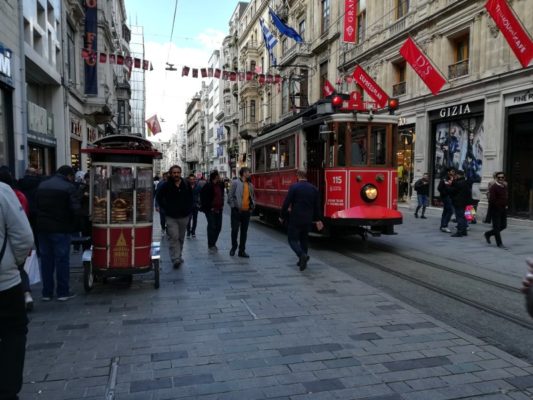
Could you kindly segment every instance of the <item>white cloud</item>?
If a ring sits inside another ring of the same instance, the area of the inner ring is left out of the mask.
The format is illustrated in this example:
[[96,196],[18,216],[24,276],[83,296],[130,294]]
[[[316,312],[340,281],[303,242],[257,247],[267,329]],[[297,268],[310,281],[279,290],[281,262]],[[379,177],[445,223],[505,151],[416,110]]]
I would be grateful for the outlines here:
[[[188,66],[192,68],[203,68],[208,66],[208,60],[214,50],[219,48],[226,33],[209,29],[199,35],[195,42],[202,44],[196,48],[178,47],[174,44],[165,43],[145,42],[145,48],[146,58],[152,62],[154,69],[146,74],[146,119],[156,113],[161,123],[162,132],[155,137],[159,140],[168,140],[172,134],[176,132],[178,125],[185,122],[186,105],[191,99],[194,94],[200,91],[202,78],[191,78],[192,70],[187,78],[181,76],[182,66]],[[178,71],[165,71],[167,61],[174,64]]]

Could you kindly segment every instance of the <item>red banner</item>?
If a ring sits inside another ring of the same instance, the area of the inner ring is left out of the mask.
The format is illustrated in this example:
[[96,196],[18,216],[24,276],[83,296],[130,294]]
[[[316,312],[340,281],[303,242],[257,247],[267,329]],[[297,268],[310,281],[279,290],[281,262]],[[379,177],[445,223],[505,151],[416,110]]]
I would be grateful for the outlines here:
[[325,79],[323,89],[324,98],[330,96],[335,93],[335,89],[333,85],[328,81],[330,80]]
[[446,82],[446,80],[434,67],[429,59],[418,47],[413,40],[409,37],[400,49],[400,53],[403,57],[411,66],[428,87],[435,96],[438,93]]
[[354,71],[353,76],[354,79],[372,99],[374,99],[377,104],[379,108],[384,108],[387,104],[388,98],[389,98],[385,91],[364,71],[362,67],[358,65]]
[[357,43],[357,14],[358,0],[345,0],[344,29],[343,27],[344,32],[343,41],[350,43]]
[[504,36],[523,67],[527,67],[530,63],[533,57],[533,42],[529,35],[515,15],[506,1],[502,0],[489,0],[485,6],[487,10]]

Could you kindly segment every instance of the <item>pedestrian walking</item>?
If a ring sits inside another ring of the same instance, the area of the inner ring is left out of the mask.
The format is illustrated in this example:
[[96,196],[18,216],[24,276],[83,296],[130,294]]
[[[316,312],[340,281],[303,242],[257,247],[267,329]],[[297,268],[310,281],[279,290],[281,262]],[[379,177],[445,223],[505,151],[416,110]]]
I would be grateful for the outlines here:
[[[493,175],[492,180],[488,182],[486,196],[487,196],[487,200],[489,200],[489,195],[491,186],[495,184],[497,180],[496,175],[497,177],[497,173],[496,171]],[[490,201],[489,203],[485,217],[483,221],[485,223],[491,223],[491,216]]]
[[[12,188],[20,203],[20,204],[26,215],[29,219],[29,204],[25,195],[20,190],[15,187],[15,181],[12,175],[10,168],[6,166],[2,166],[0,169],[0,181],[8,185]],[[24,293],[25,304],[27,312],[33,310],[34,302],[31,293],[31,289],[29,277],[27,273],[24,268],[24,264],[20,264],[19,268],[21,279],[22,288]]]
[[491,243],[490,238],[494,235],[498,248],[507,249],[502,242],[501,233],[507,226],[507,216],[508,196],[507,185],[505,181],[505,174],[499,171],[496,175],[496,182],[489,188],[489,206],[491,215],[492,229],[484,233],[484,237],[489,244]]
[[418,213],[421,208],[422,210],[420,218],[426,219],[425,214],[426,207],[429,205],[429,173],[424,173],[422,178],[416,181],[414,187],[417,194],[417,199],[418,203],[414,214],[415,218],[419,218]]
[[77,230],[77,221],[80,214],[80,201],[77,190],[74,184],[74,169],[70,166],[64,165],[57,170],[54,176],[42,182],[39,186],[36,193],[37,213],[37,233],[40,251],[42,276],[42,301],[49,301],[53,298],[55,288],[54,273],[57,279],[57,301],[65,301],[75,296],[70,290],[70,255],[71,235]]
[[160,209],[164,212],[168,237],[169,249],[171,259],[174,268],[178,268],[183,262],[182,253],[186,230],[193,204],[192,191],[188,183],[181,177],[182,171],[181,166],[174,165],[169,169],[168,178],[161,186],[157,194],[156,199]]
[[466,180],[465,177],[464,171],[460,170],[456,172],[456,176],[449,190],[453,205],[457,223],[457,232],[451,235],[453,237],[458,237],[467,236],[467,221],[465,215],[465,210],[467,205],[471,204],[471,193],[470,186]]
[[201,206],[201,210],[206,214],[207,226],[208,250],[211,252],[219,251],[216,245],[222,226],[222,221],[224,201],[224,185],[220,178],[218,171],[216,169],[210,173],[209,182],[204,185],[200,192]]
[[200,196],[201,186],[197,183],[195,175],[192,172],[188,177],[188,182],[192,192],[192,207],[191,212],[187,226],[187,238],[194,238],[196,237],[195,233],[197,224],[198,211],[200,207]]
[[309,258],[308,251],[308,233],[313,223],[319,231],[323,229],[323,224],[321,220],[320,203],[320,196],[317,188],[307,181],[307,174],[305,170],[297,170],[297,177],[298,181],[290,186],[282,207],[280,221],[283,225],[284,221],[288,221],[288,241],[291,248],[296,254],[298,258],[298,265],[301,272],[306,269]]
[[24,264],[27,256],[33,245],[33,235],[29,222],[15,193],[10,186],[4,183],[0,183],[0,378],[0,399],[18,399],[17,395],[22,386],[28,320],[27,316],[19,266]]
[[441,217],[440,230],[441,232],[452,233],[448,227],[449,222],[454,213],[452,201],[450,195],[450,188],[453,182],[455,174],[455,168],[448,168],[439,183],[438,188],[441,200],[443,204],[443,209]]
[[239,178],[232,181],[229,191],[228,202],[231,209],[231,239],[232,243],[230,252],[230,256],[234,256],[238,247],[238,257],[250,258],[246,251],[247,234],[251,213],[255,205],[255,197],[253,184],[249,180],[251,173],[250,168],[244,167],[239,170]]
[[155,210],[159,213],[160,221],[160,225],[163,236],[164,235],[166,231],[166,222],[165,213],[163,209],[159,206],[157,198],[159,191],[163,185],[167,182],[168,178],[168,172],[164,172],[162,176],[162,179],[158,181],[158,182],[155,189],[155,195],[154,199]]

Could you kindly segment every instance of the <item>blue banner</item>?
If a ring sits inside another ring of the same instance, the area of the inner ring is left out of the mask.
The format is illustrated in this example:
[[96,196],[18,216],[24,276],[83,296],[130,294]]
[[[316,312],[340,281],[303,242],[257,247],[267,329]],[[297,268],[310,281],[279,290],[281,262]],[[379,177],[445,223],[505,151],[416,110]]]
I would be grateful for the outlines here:
[[98,95],[97,63],[97,37],[98,31],[97,16],[97,0],[85,0],[85,37],[84,44],[85,54],[84,58],[85,72],[85,94]]

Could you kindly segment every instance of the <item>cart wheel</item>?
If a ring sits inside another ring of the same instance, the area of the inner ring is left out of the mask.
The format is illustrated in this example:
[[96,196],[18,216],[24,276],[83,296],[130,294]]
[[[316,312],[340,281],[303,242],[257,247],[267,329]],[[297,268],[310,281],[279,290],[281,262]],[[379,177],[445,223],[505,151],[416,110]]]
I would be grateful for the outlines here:
[[94,275],[92,269],[92,264],[90,261],[87,261],[83,262],[83,278],[84,288],[86,292],[90,292],[92,290],[94,283]]
[[160,267],[159,260],[153,260],[152,263],[153,263],[154,275],[154,285],[155,289],[159,289],[160,285]]

